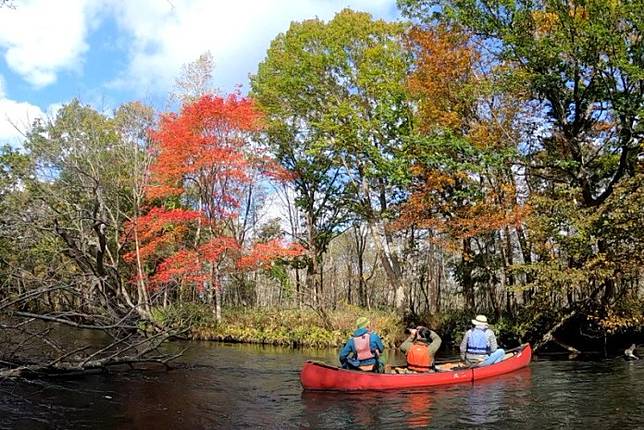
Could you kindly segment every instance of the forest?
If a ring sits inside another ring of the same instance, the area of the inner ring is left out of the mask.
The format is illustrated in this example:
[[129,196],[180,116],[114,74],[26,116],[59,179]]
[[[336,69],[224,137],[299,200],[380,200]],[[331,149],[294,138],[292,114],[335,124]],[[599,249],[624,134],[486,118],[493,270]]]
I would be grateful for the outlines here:
[[[642,0],[480,0],[397,0],[403,19],[397,22],[378,21],[366,13],[345,9],[328,22],[317,19],[296,22],[273,39],[246,92],[219,93],[209,85],[216,68],[209,52],[183,67],[171,97],[176,108],[161,111],[135,100],[107,112],[74,99],[50,118],[37,120],[26,130],[22,148],[5,146],[0,153],[0,337],[29,336],[53,352],[48,367],[59,366],[75,354],[82,367],[148,359],[164,362],[173,357],[155,356],[157,343],[172,337],[334,347],[344,341],[358,315],[369,315],[389,346],[398,342],[406,325],[424,323],[454,342],[474,315],[484,313],[509,347],[523,342],[575,352],[616,350],[644,338],[643,233],[644,208],[643,167],[644,58]],[[43,321],[119,333],[109,348],[61,352],[48,343],[47,330],[28,331]],[[22,342],[0,359],[1,368],[24,368],[34,364],[16,354]],[[155,344],[141,351],[132,333],[145,333]]]

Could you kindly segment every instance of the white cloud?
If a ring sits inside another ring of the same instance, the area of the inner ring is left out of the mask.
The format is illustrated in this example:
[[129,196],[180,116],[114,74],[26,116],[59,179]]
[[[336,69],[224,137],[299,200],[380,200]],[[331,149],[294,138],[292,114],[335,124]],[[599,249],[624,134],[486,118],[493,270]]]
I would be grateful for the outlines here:
[[0,146],[7,143],[13,146],[18,146],[23,140],[23,133],[27,131],[35,119],[39,117],[43,119],[46,115],[39,107],[26,102],[20,102],[12,100],[6,97],[3,78],[0,75]]
[[130,62],[127,70],[117,80],[116,84],[134,89],[140,94],[166,91],[170,89],[182,65],[193,61],[202,53],[208,50],[213,54],[215,64],[214,79],[217,86],[229,92],[235,84],[246,84],[250,73],[254,73],[258,64],[264,57],[271,40],[279,33],[287,30],[291,22],[317,17],[326,21],[345,7],[367,11],[378,17],[389,17],[395,7],[395,0],[245,0],[223,1],[201,0],[169,0],[163,3],[156,0],[141,0],[112,3],[117,22],[121,28],[131,35]]
[[16,9],[4,8],[0,9],[0,52],[4,50],[4,56],[7,66],[37,88],[55,83],[57,72],[63,69],[75,69],[80,66],[82,54],[89,48],[85,39],[91,19],[101,2],[86,0],[68,0],[64,2],[48,0],[25,0],[16,3]]
[[23,133],[29,129],[34,119],[46,117],[40,108],[29,103],[25,102],[19,102],[4,98],[0,98],[0,145],[7,143],[13,146],[17,146],[24,140]]
[[344,7],[367,11],[378,17],[389,18],[395,9],[395,0],[137,0],[67,0],[63,2],[51,0],[20,0],[14,9],[0,8],[0,53],[11,70],[36,87],[42,87],[54,83],[61,70],[81,70],[84,55],[90,48],[86,37],[103,20],[114,17],[120,31],[110,43],[127,47],[127,68],[120,73],[113,83],[133,91],[138,95],[166,93],[171,87],[182,65],[193,61],[208,49],[215,59],[215,85],[228,92],[237,84],[247,84],[248,74],[256,71],[257,64],[263,59],[270,42],[278,33],[286,31],[291,22],[316,17],[327,20]]

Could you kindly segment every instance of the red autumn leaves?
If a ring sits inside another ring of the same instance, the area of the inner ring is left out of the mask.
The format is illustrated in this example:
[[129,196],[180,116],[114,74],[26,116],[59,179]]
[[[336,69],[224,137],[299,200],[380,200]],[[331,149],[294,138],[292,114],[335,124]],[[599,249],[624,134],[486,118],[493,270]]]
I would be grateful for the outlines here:
[[250,270],[265,267],[277,259],[293,257],[302,253],[298,244],[286,244],[280,239],[254,244],[247,249],[235,235],[232,224],[239,217],[240,207],[249,186],[267,178],[287,179],[289,174],[278,168],[252,140],[252,134],[261,130],[261,116],[250,99],[233,94],[226,97],[207,95],[184,106],[179,114],[170,113],[162,116],[158,128],[150,133],[155,145],[156,157],[150,169],[150,183],[145,194],[152,206],[146,214],[131,221],[126,228],[131,250],[123,256],[129,262],[140,261],[145,265],[150,287],[189,282],[200,288],[206,283],[218,288],[222,277],[235,271]]

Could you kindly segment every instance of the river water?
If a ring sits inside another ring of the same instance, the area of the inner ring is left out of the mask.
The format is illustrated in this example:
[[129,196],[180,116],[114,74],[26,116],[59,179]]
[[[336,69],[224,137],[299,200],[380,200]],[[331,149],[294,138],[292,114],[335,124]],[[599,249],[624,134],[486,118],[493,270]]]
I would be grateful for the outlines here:
[[[489,380],[466,384],[431,388],[420,391],[375,392],[356,394],[302,392],[298,375],[302,363],[308,359],[335,362],[336,350],[298,350],[250,345],[230,345],[208,342],[192,342],[189,349],[181,359],[182,367],[168,372],[160,370],[92,375],[73,379],[42,382],[0,382],[0,429],[195,429],[212,428],[319,429],[354,428],[523,429],[644,429],[644,360],[629,362],[618,359],[595,361],[562,361],[535,359],[529,368]],[[402,357],[392,356],[394,363]],[[185,346],[173,343],[172,348]]]

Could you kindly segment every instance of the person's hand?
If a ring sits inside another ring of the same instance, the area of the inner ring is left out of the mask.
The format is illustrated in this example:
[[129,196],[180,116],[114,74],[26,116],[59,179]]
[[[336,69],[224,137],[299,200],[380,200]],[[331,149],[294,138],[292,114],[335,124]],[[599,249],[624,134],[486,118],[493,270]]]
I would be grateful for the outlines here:
[[417,332],[417,329],[415,328],[410,328],[409,331],[412,336],[415,336]]

